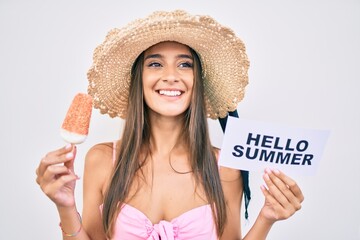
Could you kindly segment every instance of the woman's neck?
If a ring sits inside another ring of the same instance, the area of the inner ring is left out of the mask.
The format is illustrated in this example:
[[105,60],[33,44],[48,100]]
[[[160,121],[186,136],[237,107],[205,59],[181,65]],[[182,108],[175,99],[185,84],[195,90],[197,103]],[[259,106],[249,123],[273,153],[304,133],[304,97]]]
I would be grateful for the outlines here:
[[183,146],[184,141],[180,138],[183,132],[183,118],[179,117],[161,117],[157,116],[155,117],[150,117],[151,127],[151,135],[150,140],[151,150],[153,153],[157,153],[163,155],[168,155],[175,147],[177,148]]

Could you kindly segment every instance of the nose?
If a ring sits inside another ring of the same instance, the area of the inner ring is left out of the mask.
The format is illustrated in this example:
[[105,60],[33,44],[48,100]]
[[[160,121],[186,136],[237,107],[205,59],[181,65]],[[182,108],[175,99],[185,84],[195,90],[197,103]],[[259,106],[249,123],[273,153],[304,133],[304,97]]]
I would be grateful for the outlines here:
[[177,67],[169,66],[165,68],[164,67],[163,78],[162,76],[162,81],[171,83],[174,82],[178,82],[179,80],[179,75],[176,68]]

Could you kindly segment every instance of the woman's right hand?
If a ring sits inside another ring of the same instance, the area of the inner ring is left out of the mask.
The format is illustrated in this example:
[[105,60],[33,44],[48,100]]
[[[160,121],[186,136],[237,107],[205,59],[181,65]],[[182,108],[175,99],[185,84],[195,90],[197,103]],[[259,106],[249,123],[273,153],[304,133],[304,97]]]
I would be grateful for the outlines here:
[[76,154],[76,146],[69,144],[64,147],[60,149],[50,152],[43,157],[36,171],[37,176],[36,181],[39,185],[42,191],[56,204],[58,208],[65,207],[71,207],[75,206],[75,201],[74,192],[76,180],[80,179],[74,172],[74,161]]

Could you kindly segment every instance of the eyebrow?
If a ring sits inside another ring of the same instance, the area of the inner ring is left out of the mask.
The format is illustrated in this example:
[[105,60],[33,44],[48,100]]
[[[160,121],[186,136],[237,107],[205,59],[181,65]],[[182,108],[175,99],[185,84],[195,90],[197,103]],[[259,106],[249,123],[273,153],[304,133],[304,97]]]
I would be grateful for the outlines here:
[[[144,60],[146,60],[150,58],[164,58],[164,56],[160,54],[149,54],[151,55],[147,55]],[[193,60],[193,57],[191,55],[185,54],[180,54],[176,56],[177,59],[184,58],[185,58]]]

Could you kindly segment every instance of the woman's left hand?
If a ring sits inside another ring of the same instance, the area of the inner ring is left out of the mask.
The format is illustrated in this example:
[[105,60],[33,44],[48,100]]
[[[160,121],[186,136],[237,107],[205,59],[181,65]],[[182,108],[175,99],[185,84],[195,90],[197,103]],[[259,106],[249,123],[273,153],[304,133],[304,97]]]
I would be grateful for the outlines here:
[[288,218],[294,214],[297,211],[301,209],[301,203],[303,202],[304,198],[301,190],[295,181],[283,173],[277,170],[266,169],[263,177],[267,186],[268,187],[262,186],[261,188],[263,193],[265,197],[265,203],[260,213],[265,219],[272,223],[279,220],[283,220]]

